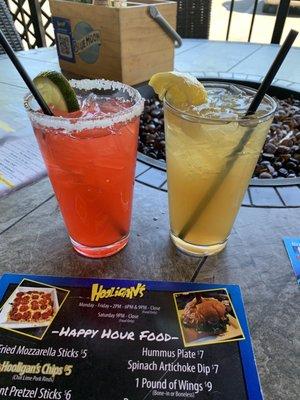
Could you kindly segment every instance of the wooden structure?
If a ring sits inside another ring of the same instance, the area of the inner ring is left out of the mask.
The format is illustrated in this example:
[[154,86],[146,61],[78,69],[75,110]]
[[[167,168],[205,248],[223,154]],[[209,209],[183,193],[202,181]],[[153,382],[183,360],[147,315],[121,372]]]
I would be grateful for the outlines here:
[[58,54],[62,70],[78,75],[94,78],[103,78],[121,81],[128,84],[136,84],[147,80],[156,72],[173,69],[174,53],[174,44],[172,40],[154,20],[148,15],[148,5],[155,4],[162,15],[172,27],[176,28],[176,2],[152,0],[143,0],[139,2],[127,3],[127,7],[119,8],[88,4],[74,4],[73,2],[52,0],[50,3],[54,24]]

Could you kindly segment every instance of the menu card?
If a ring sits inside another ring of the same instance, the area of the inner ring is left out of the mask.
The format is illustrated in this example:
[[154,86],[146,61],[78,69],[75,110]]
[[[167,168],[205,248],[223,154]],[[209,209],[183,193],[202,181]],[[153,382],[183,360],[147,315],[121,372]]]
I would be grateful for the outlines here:
[[0,281],[0,399],[19,399],[90,400],[102,399],[119,400],[168,399],[261,400],[262,396],[240,290],[237,285],[229,285],[93,279],[83,279],[7,274]]

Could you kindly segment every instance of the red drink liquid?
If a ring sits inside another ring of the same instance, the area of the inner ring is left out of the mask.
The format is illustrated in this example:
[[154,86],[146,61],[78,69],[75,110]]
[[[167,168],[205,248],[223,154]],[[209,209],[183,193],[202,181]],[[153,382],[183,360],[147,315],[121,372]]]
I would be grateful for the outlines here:
[[32,121],[35,134],[48,171],[49,177],[53,187],[69,234],[74,248],[80,253],[87,256],[96,258],[111,255],[122,249],[128,241],[131,217],[133,189],[135,169],[139,120],[138,116],[106,126],[101,126],[101,119],[104,121],[128,108],[132,107],[132,103],[122,102],[112,99],[107,99],[102,102],[85,106],[80,113],[73,114],[74,120],[97,117],[98,121],[85,129],[67,131],[57,128],[39,124]]

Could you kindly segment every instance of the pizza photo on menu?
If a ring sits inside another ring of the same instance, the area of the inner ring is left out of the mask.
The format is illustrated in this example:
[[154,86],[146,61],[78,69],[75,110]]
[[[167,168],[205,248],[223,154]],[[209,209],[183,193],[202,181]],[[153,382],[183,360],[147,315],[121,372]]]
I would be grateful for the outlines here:
[[57,298],[55,289],[51,290],[38,290],[34,289],[30,290],[18,291],[12,303],[11,304],[11,308],[7,316],[7,321],[13,323],[21,324],[20,327],[22,327],[22,324],[28,325],[29,324],[42,324],[47,323],[54,317],[57,306]]
[[174,293],[174,297],[180,328],[185,346],[194,346],[220,343],[244,339],[243,333],[231,301],[226,289],[218,289],[216,290],[208,290],[193,292]]
[[21,285],[14,289],[0,310],[0,328],[11,330],[23,334],[41,339],[45,332],[52,322],[59,310],[60,304],[58,297],[62,297],[60,293],[62,291],[65,297],[67,291],[59,288],[44,286],[38,286],[36,282],[27,281],[25,285]]

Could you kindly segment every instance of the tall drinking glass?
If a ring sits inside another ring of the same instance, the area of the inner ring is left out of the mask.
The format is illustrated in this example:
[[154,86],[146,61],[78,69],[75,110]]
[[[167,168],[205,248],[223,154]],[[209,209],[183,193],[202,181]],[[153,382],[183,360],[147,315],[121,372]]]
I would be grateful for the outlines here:
[[250,117],[244,117],[251,100],[256,91],[246,87],[217,82],[204,84],[208,94],[208,103],[182,111],[173,106],[171,99],[165,98],[164,104],[166,139],[167,172],[171,239],[178,248],[190,254],[199,255],[210,255],[221,251],[225,246],[264,142],[276,108],[276,102],[270,97],[266,95],[255,115]]
[[31,95],[26,96],[25,103],[42,155],[72,243],[76,251],[86,256],[94,258],[109,256],[121,250],[128,243],[131,216],[139,121],[139,117],[143,109],[143,101],[138,91],[121,83],[103,80],[70,81],[75,91],[81,106],[80,111],[62,116],[47,116],[41,112]]

